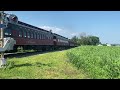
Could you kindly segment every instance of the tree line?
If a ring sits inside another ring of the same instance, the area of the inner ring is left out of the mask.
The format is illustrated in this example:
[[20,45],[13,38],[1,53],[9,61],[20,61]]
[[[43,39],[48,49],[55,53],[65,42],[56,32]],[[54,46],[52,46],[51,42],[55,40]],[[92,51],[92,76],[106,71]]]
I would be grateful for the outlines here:
[[100,40],[99,37],[91,35],[86,35],[86,33],[79,33],[81,34],[77,37],[78,36],[74,36],[70,39],[78,45],[96,45],[100,44]]

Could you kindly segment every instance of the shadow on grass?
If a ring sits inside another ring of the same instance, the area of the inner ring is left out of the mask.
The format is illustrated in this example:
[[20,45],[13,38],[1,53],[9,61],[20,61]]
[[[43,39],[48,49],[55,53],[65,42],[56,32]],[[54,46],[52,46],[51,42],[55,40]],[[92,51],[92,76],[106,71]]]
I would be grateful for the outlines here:
[[18,67],[25,67],[32,66],[41,67],[46,66],[51,67],[52,65],[52,63],[48,63],[48,64],[37,62],[34,64],[32,64],[28,63],[15,65],[13,61],[12,63],[9,63],[6,68],[7,69],[12,69]]
[[6,69],[10,69],[18,67],[22,67],[25,66],[23,67],[27,66],[31,66],[33,65],[28,63],[15,65],[14,62],[10,62],[12,63],[8,63],[6,67]]
[[32,66],[32,64],[26,63],[24,64],[14,65],[14,67],[19,67],[28,66]]
[[44,64],[45,63],[36,62],[34,65],[38,67],[47,66],[51,67],[52,65],[52,63]]

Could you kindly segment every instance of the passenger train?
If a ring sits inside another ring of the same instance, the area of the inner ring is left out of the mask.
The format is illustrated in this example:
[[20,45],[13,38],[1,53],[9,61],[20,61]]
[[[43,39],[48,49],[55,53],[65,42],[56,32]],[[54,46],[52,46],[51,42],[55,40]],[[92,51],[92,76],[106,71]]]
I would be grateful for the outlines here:
[[[39,50],[43,50],[41,51],[48,50],[60,49],[65,49],[73,47],[76,47],[77,46],[74,42],[69,39],[65,37],[52,32],[52,30],[49,31],[44,29],[40,28],[37,27],[26,23],[18,20],[18,17],[15,15],[7,15],[5,12],[4,15],[4,22],[6,26],[3,31],[4,31],[3,36],[4,34],[4,43],[8,38],[10,39],[5,43],[11,43],[7,46],[6,47],[7,48],[2,51],[17,51],[18,47],[22,47],[25,50],[32,50],[30,49]],[[9,40],[11,40],[11,39],[15,41],[14,42]],[[3,45],[5,46],[5,44]]]

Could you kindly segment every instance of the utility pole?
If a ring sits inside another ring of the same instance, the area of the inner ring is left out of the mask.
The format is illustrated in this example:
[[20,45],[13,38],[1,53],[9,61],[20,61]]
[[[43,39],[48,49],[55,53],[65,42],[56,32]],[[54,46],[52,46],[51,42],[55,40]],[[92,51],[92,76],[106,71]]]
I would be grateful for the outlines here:
[[[4,43],[4,32],[3,34],[4,30],[4,11],[0,11],[0,26],[1,24],[0,31],[0,36],[1,34],[0,41],[0,47],[2,47],[3,49]],[[6,60],[4,58],[4,52],[0,52],[0,58],[1,56],[0,63],[0,68],[4,66],[6,64]]]

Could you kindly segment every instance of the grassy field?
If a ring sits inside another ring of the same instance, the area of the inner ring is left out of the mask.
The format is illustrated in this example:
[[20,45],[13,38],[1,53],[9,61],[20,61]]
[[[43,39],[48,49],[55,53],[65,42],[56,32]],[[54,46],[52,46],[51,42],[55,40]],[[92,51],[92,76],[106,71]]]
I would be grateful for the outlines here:
[[61,51],[52,52],[40,54],[36,53],[38,54],[28,55],[26,58],[25,55],[24,55],[17,58],[7,58],[7,66],[4,68],[0,68],[0,78],[3,79],[90,79],[88,78],[95,79],[119,79],[120,77],[120,47],[116,47],[98,46],[80,46],[82,47],[77,47],[72,49]]
[[67,50],[64,51],[50,52],[49,53],[34,55],[26,57],[12,58],[7,58],[7,67],[5,68],[1,68],[0,71],[0,78],[3,79],[85,79],[89,77],[84,73],[83,72],[82,70],[77,70],[77,69],[73,64],[69,62],[69,60],[66,55]]
[[116,79],[120,78],[120,47],[114,47],[100,46],[102,47],[98,46],[82,46],[80,47],[79,47],[72,49],[67,52],[67,56],[69,57],[70,62],[74,64],[78,69],[82,69],[86,72],[87,72],[90,77],[94,79],[94,78],[97,79]]

